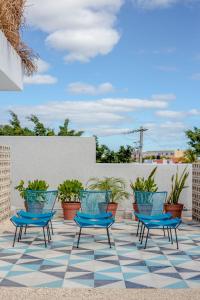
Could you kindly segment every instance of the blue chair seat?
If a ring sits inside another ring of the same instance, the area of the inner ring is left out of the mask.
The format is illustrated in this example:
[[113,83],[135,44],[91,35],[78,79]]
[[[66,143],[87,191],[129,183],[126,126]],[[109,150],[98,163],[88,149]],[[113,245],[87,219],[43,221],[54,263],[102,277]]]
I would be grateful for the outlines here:
[[49,221],[49,219],[36,220],[24,218],[19,217],[15,216],[14,216],[10,219],[13,224],[18,227],[25,226],[34,226],[43,227],[47,225]]
[[146,221],[143,221],[144,224],[147,228],[152,229],[161,228],[159,227],[164,228],[162,227],[174,228],[180,225],[182,221],[181,219],[177,218],[173,219],[167,220],[158,221],[160,220],[156,221],[151,221],[149,222],[145,220]]
[[145,215],[138,213],[134,212],[136,213],[134,213],[136,217],[140,220],[166,220],[171,218],[172,216],[172,214],[170,213],[165,213],[157,215]]
[[54,211],[46,213],[38,214],[33,213],[24,211],[25,210],[21,210],[17,212],[17,215],[23,218],[34,219],[50,219],[54,217],[52,216],[54,216],[56,212]]
[[114,222],[114,219],[112,218],[97,219],[93,217],[94,218],[86,219],[88,218],[83,218],[76,216],[74,219],[74,220],[79,226],[83,228],[84,227],[91,227],[96,228],[100,227],[103,228],[107,228],[111,226]]
[[103,219],[110,218],[112,217],[112,213],[111,212],[107,212],[99,214],[90,214],[79,212],[77,212],[77,216],[81,218],[88,219]]

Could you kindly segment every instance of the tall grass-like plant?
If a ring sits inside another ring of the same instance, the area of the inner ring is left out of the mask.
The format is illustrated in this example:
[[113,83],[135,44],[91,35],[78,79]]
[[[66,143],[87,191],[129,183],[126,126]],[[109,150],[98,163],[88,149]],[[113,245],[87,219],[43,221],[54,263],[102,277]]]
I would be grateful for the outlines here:
[[187,172],[187,166],[182,173],[183,174],[179,175],[178,168],[176,174],[172,175],[171,180],[171,191],[167,200],[167,203],[170,204],[178,204],[180,197],[181,194],[184,189],[188,188],[189,187],[185,185],[188,177],[189,176],[189,172]]
[[151,172],[149,175],[146,179],[143,177],[137,177],[135,182],[132,182],[130,185],[130,186],[134,193],[136,191],[147,192],[156,192],[158,191],[158,187],[155,181],[155,176],[157,169],[157,167],[155,167]]
[[99,190],[106,191],[110,191],[112,192],[111,199],[112,203],[117,203],[121,200],[130,198],[129,197],[129,193],[126,190],[126,184],[124,180],[120,178],[110,177],[104,177],[103,179],[95,178],[91,178],[88,182],[88,188],[92,190]]

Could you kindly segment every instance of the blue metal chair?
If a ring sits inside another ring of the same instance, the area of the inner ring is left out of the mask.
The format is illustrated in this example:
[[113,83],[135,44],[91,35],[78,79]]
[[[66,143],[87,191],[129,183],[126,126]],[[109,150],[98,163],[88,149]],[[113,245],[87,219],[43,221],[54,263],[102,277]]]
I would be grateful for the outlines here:
[[[157,221],[168,220],[172,217],[171,213],[163,213],[164,208],[164,204],[166,201],[167,196],[167,192],[144,192],[136,191],[135,193],[135,197],[138,208],[139,213],[135,213],[135,215],[138,219],[138,224],[136,236],[139,234],[139,240],[142,244],[142,240],[143,234],[145,230],[144,221]],[[167,227],[163,227],[164,237],[165,235],[165,228],[167,231],[169,241],[171,241],[170,229]]]
[[45,246],[46,244],[46,240],[44,228],[47,228],[48,241],[52,240],[51,239],[51,234],[49,226],[49,223],[53,234],[52,220],[56,212],[53,210],[57,197],[58,191],[42,191],[26,190],[25,196],[27,207],[27,211],[21,210],[17,212],[17,216],[11,217],[11,221],[16,228],[13,245],[14,246],[16,240],[16,236],[18,228],[20,228],[18,239],[19,242],[22,238],[23,227],[25,229],[24,233],[26,234],[27,227],[43,227],[44,238],[45,240]]
[[148,239],[149,235],[149,231],[152,229],[167,228],[167,229],[170,234],[170,238],[172,245],[173,243],[172,230],[174,229],[176,241],[177,247],[177,249],[179,249],[177,233],[177,229],[182,222],[183,221],[179,218],[175,218],[175,219],[166,220],[162,220],[156,221],[157,220],[152,221],[148,221],[144,220],[142,222],[144,227],[141,239],[141,245],[143,241],[145,228],[147,228],[147,231],[145,244],[144,249],[146,249]]
[[[35,219],[35,218],[39,219],[46,218],[48,214],[50,220],[50,224],[52,233],[53,235],[53,232],[52,219],[55,214],[55,211],[53,211],[58,194],[58,190],[47,191],[31,190],[27,190],[25,193],[25,198],[27,207],[27,211],[20,210],[17,214],[20,217],[31,219]],[[25,234],[27,229],[28,226],[25,229]]]
[[[13,242],[13,248],[14,246],[16,241],[17,233],[18,235],[18,242],[21,241],[23,228],[27,229],[27,226],[32,227],[39,227],[43,228],[43,233],[44,237],[45,247],[47,247],[47,242],[46,238],[45,229],[45,227],[47,231],[48,241],[49,243],[51,238],[49,225],[50,219],[51,218],[43,218],[37,219],[23,218],[18,216],[14,216],[10,219],[14,226],[16,227]],[[19,228],[19,232],[18,234],[18,230]]]
[[79,233],[77,243],[77,249],[79,246],[82,228],[105,228],[107,232],[108,242],[111,249],[111,243],[110,238],[109,229],[115,221],[112,215],[112,213],[108,212],[107,211],[108,203],[110,202],[111,196],[111,191],[81,191],[80,194],[81,208],[81,212],[78,212],[75,217],[74,220],[79,227]]

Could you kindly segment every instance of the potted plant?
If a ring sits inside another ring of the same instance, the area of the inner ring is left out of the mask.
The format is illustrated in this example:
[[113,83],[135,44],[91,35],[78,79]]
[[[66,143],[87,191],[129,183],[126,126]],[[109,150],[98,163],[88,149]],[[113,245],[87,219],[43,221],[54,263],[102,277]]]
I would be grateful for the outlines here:
[[177,171],[176,174],[172,175],[171,180],[171,191],[167,200],[167,202],[164,206],[165,212],[169,212],[172,214],[173,218],[177,218],[175,217],[181,218],[182,213],[184,205],[181,203],[179,203],[180,196],[183,190],[189,186],[187,186],[185,185],[188,177],[189,176],[189,172],[187,172],[187,168],[186,167],[180,176],[177,167]]
[[[26,210],[28,210],[28,207],[26,199],[26,192],[27,190],[42,191],[46,191],[49,187],[49,185],[44,180],[40,180],[36,179],[37,180],[29,181],[28,180],[28,184],[25,188],[25,183],[22,179],[19,184],[19,185],[14,188],[20,192],[20,196],[24,199],[24,205]],[[36,199],[36,200],[34,204],[34,211],[38,213],[40,213],[42,210],[44,206],[46,200],[41,193]]]
[[58,190],[58,198],[61,202],[61,203],[63,210],[64,219],[67,220],[73,220],[77,212],[80,208],[80,202],[79,195],[80,191],[84,189],[84,188],[81,182],[77,180],[66,180],[61,184],[59,185]]
[[111,191],[111,201],[108,205],[107,211],[111,212],[115,217],[116,213],[118,207],[118,203],[120,200],[127,199],[129,198],[129,194],[126,190],[126,185],[123,179],[119,178],[109,177],[104,177],[103,179],[95,178],[91,178],[88,183],[89,183],[89,189],[94,190]]
[[[135,212],[138,212],[137,199],[137,197],[142,196],[147,206],[147,204],[151,205],[153,204],[149,201],[148,196],[149,194],[146,192],[154,192],[154,193],[158,191],[158,187],[155,181],[155,175],[157,168],[158,167],[155,167],[146,179],[143,177],[137,177],[135,182],[131,182],[130,186],[133,191],[134,195],[134,199],[133,208]],[[135,218],[136,220],[138,219],[136,218]],[[145,200],[144,198],[145,196]],[[141,193],[138,193],[139,192]]]

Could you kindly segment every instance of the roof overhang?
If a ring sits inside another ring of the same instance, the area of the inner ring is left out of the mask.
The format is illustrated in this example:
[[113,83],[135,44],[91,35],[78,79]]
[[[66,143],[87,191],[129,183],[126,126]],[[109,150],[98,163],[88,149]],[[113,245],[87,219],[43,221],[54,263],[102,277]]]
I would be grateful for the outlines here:
[[8,41],[2,31],[0,29],[0,91],[19,91],[23,89],[23,73],[22,62],[20,57]]

